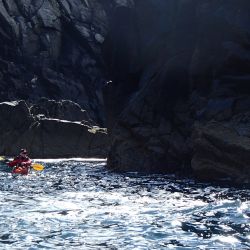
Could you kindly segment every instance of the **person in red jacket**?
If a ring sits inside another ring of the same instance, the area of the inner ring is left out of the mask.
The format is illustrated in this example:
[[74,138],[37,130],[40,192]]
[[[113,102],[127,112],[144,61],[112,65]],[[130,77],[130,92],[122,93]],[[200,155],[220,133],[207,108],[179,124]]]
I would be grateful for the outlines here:
[[9,167],[13,167],[12,173],[16,173],[23,174],[27,175],[31,166],[32,161],[31,160],[28,156],[27,150],[25,149],[21,149],[20,152],[21,153],[12,160],[14,161],[9,162],[8,165]]

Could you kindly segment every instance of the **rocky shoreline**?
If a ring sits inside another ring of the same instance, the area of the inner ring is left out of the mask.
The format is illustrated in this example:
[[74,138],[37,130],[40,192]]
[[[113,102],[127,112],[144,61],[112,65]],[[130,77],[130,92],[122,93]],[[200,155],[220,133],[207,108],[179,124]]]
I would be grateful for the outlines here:
[[35,157],[99,157],[108,157],[107,168],[118,171],[136,171],[150,173],[180,173],[187,175],[191,173],[203,180],[216,180],[229,178],[232,182],[243,183],[250,183],[250,64],[249,19],[250,3],[243,1],[227,0],[223,1],[169,0],[164,1],[146,0],[141,1],[127,0],[93,0],[89,1],[49,0],[38,1],[24,0],[16,1],[0,1],[0,118],[1,138],[0,154],[15,154],[18,147],[27,147]]

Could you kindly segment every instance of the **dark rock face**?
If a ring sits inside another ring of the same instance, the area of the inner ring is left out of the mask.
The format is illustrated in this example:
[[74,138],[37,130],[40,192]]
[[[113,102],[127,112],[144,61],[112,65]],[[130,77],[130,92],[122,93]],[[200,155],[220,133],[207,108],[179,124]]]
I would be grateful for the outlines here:
[[235,129],[229,126],[229,124],[215,122],[211,122],[205,125],[196,125],[193,135],[194,143],[194,156],[192,160],[192,166],[196,174],[199,178],[206,179],[218,180],[221,178],[230,177],[239,183],[249,182],[250,170],[249,161],[250,163],[250,138],[245,136],[240,136]]
[[[111,169],[150,172],[177,172],[194,172],[201,176],[204,168],[203,178],[209,168],[213,169],[220,166],[224,177],[232,177],[237,175],[238,181],[246,178],[249,182],[249,174],[243,166],[249,161],[238,163],[236,172],[229,166],[225,172],[222,167],[229,164],[227,148],[226,144],[220,150],[222,155],[220,165],[216,163],[216,159],[212,158],[210,162],[204,163],[203,158],[210,155],[209,147],[203,147],[200,155],[198,139],[193,140],[191,136],[195,128],[194,124],[198,121],[204,126],[208,122],[214,120],[220,122],[238,130],[239,124],[231,122],[239,115],[243,116],[249,109],[250,87],[249,83],[250,67],[249,18],[250,3],[246,1],[197,1],[193,0],[185,1],[159,1],[148,0],[135,2],[133,8],[120,8],[114,16],[113,26],[105,43],[108,48],[108,52],[114,54],[109,62],[110,71],[114,72],[113,77],[114,81],[112,85],[107,87],[106,94],[109,114],[111,122],[112,145],[108,160],[108,165]],[[129,16],[129,20],[123,21],[122,13]],[[223,137],[223,129],[220,129],[220,136]],[[122,36],[124,30],[130,33]],[[225,137],[231,135],[225,131]],[[119,98],[120,104],[115,105]],[[216,173],[212,178],[217,179]],[[118,53],[118,48],[123,48]],[[234,154],[236,162],[238,158]],[[114,99],[109,98],[114,95]]]
[[[239,139],[234,133],[225,131],[225,137],[230,136],[231,140],[249,139],[250,75],[250,28],[250,3],[246,0],[202,0],[84,0],[19,0],[0,1],[0,101],[23,99],[32,107],[31,111],[34,115],[43,114],[46,118],[38,118],[28,115],[28,126],[35,119],[39,124],[37,128],[44,132],[56,127],[58,131],[66,125],[61,121],[48,118],[64,119],[73,121],[77,118],[91,124],[107,124],[111,138],[111,148],[108,159],[108,168],[129,171],[194,173],[198,176],[205,176],[208,171],[220,166],[215,161],[215,152],[210,152],[207,136],[215,135],[220,146],[224,127],[238,133]],[[228,162],[228,144],[223,144],[224,149],[220,148],[221,156],[220,163],[222,175],[239,180],[249,180],[243,166],[245,161],[236,166],[237,172]],[[53,101],[38,101],[43,96]],[[215,121],[220,125],[210,127],[211,121]],[[199,141],[203,141],[207,147],[200,148]],[[237,149],[240,153],[245,150],[238,145]],[[206,161],[211,153],[213,161]],[[61,141],[59,134],[54,141]],[[72,127],[80,125],[70,122]],[[71,100],[66,104],[61,100]],[[69,141],[74,135],[67,137]]]
[[32,158],[47,158],[82,157],[98,157],[105,158],[108,150],[108,144],[107,135],[105,130],[97,127],[92,127],[85,125],[80,122],[64,121],[57,119],[39,118],[31,114],[28,107],[24,101],[17,102],[10,102],[0,103],[0,114],[1,118],[0,123],[1,134],[0,139],[0,154],[12,156],[18,153],[21,148],[27,148]]
[[[39,157],[92,156],[106,156],[107,148],[106,132],[95,125],[104,125],[103,99],[101,89],[107,78],[101,48],[108,29],[109,15],[115,7],[122,5],[127,6],[130,2],[115,0],[93,0],[89,1],[75,0],[23,0],[17,1],[13,0],[7,1],[0,1],[0,101],[25,100],[29,107],[30,112],[26,104],[3,104],[1,113],[6,115],[2,121],[2,138],[1,153],[8,154],[16,153],[19,147],[27,147],[33,156]],[[25,108],[19,113],[20,105]],[[9,118],[10,113],[14,118]]]
[[45,97],[56,100],[67,99],[77,102],[85,109],[87,109],[92,117],[96,122],[103,123],[104,117],[102,111],[103,107],[102,94],[100,89],[105,79],[105,75],[102,69],[103,65],[101,54],[101,48],[107,28],[107,18],[106,13],[103,8],[104,1],[86,1],[76,0],[72,1],[62,0],[39,0],[35,1],[27,0],[23,0],[17,1],[0,1],[0,37],[1,41],[0,50],[0,101],[23,99],[31,102],[41,97]]
[[[34,121],[35,123],[34,117],[31,116],[27,105],[24,101],[15,102],[5,102],[0,104],[1,122],[0,127],[1,131],[5,131],[11,134],[12,131],[18,129],[21,131],[23,131],[30,127],[30,126]],[[11,144],[10,139],[6,138],[1,140],[3,141],[1,142],[8,141],[9,141]],[[4,133],[1,133],[2,137]]]

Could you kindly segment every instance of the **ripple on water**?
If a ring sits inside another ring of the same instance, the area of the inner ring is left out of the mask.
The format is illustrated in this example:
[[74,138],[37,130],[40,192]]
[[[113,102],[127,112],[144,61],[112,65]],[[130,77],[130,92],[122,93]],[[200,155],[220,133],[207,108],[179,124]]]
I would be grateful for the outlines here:
[[191,180],[177,180],[172,176],[164,176],[158,175],[144,176],[133,173],[125,175],[108,172],[104,167],[105,162],[83,162],[79,161],[49,161],[45,163],[46,169],[42,172],[34,172],[27,176],[13,176],[7,171],[0,172],[0,210],[0,248],[9,249],[118,249],[164,249],[168,248],[181,249],[250,249],[250,230],[249,221],[250,213],[249,190],[242,188],[221,187],[196,183]]

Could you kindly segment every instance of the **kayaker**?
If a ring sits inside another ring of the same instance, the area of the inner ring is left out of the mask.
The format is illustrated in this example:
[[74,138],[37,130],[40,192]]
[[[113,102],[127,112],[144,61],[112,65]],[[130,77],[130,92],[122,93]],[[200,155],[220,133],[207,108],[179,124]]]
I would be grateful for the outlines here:
[[8,165],[9,167],[13,167],[12,173],[16,173],[23,174],[27,175],[31,166],[32,161],[31,160],[28,156],[27,150],[25,149],[21,149],[20,152],[21,153],[12,160],[14,161],[9,162]]

